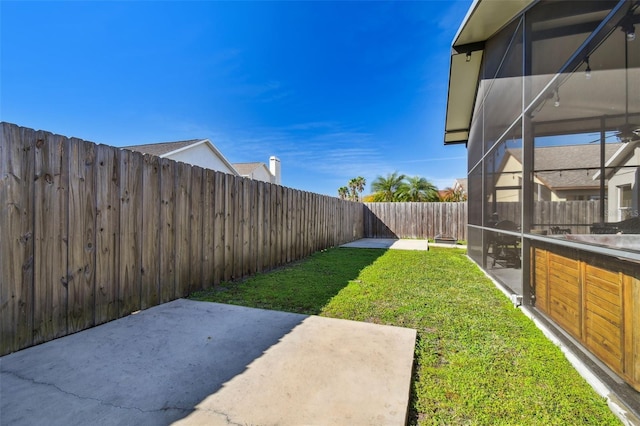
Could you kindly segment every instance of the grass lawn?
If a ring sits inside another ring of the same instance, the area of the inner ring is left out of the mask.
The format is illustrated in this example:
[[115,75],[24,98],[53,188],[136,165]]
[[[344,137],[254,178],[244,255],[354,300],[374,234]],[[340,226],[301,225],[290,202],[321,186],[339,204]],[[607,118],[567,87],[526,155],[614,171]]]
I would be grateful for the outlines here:
[[514,307],[483,273],[467,259],[463,250],[432,248],[429,252],[396,250],[336,248],[314,254],[302,262],[237,283],[226,283],[214,289],[191,295],[195,299],[414,328],[418,330],[409,417],[410,424],[476,424],[595,425],[620,424],[607,405],[575,371],[558,348],[546,339],[530,320]]

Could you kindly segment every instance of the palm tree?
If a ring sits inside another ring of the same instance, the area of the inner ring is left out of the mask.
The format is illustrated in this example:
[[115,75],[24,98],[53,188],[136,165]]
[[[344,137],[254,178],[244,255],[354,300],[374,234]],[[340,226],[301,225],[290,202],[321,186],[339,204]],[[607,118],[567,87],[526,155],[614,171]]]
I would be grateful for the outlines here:
[[432,202],[439,201],[438,191],[434,184],[433,184],[423,177],[417,176],[407,178],[407,184],[402,186],[399,197],[402,201],[415,202]]
[[349,196],[349,188],[348,188],[345,186],[338,188],[338,194],[341,199],[347,199]]
[[377,202],[387,202],[398,201],[398,196],[404,184],[405,176],[404,174],[398,174],[398,172],[392,172],[394,173],[388,174],[386,178],[379,176],[373,181],[371,187],[374,193],[374,200]]
[[350,180],[348,184],[350,192],[349,197],[352,201],[360,201],[359,193],[363,192],[366,184],[365,177],[359,176]]

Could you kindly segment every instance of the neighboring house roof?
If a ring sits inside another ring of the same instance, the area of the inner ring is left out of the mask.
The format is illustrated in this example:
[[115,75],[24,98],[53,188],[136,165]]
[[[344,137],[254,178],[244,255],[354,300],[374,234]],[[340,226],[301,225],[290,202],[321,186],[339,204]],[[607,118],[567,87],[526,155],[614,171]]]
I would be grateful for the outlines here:
[[453,189],[461,189],[464,194],[468,194],[467,185],[468,181],[467,178],[459,178],[455,180]]
[[[639,145],[640,140],[634,141],[620,144],[619,148],[613,155],[609,157],[605,164],[606,170],[605,174],[606,178],[608,178],[615,174],[624,163],[628,161],[634,154]],[[599,170],[594,178],[599,178],[600,173]]]
[[202,139],[193,139],[191,140],[169,142],[165,142],[146,144],[127,146],[123,148],[151,155],[162,157],[190,146],[203,141]]
[[208,139],[193,139],[191,140],[146,144],[127,146],[122,148],[164,158],[169,158],[173,155],[183,152],[200,145],[206,145],[212,152],[232,173],[232,174],[239,175],[236,169]]
[[237,163],[231,164],[214,145],[207,139],[193,139],[191,140],[135,145],[124,147],[122,148],[162,158],[169,158],[205,168],[268,182],[273,183],[280,184],[280,174],[279,159],[273,155],[270,160],[274,165],[276,175],[272,174],[270,169],[264,162]]
[[239,174],[243,176],[248,175],[249,175],[261,166],[267,167],[264,163],[260,162],[252,162],[250,163],[233,163],[234,168],[237,170]]
[[[600,154],[600,144],[581,144],[579,145],[571,145],[539,147],[534,150],[536,177],[548,187],[553,190],[584,189],[593,189],[599,187],[599,182],[593,178],[598,171]],[[605,144],[605,159],[611,158],[621,147],[622,143]],[[511,148],[506,151],[515,158],[518,162],[522,163],[522,150],[518,148]],[[583,170],[565,170],[569,168]],[[570,159],[570,165],[567,164],[567,159]]]
[[233,165],[241,176],[247,177],[251,179],[259,180],[271,183],[277,183],[277,177],[273,175],[270,169],[265,163],[261,162],[252,162],[250,163],[234,163]]

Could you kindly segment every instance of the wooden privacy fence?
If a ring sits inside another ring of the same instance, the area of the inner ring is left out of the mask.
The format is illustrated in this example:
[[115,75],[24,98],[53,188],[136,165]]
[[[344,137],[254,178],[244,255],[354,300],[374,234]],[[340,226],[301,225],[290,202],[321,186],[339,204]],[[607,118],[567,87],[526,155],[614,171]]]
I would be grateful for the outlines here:
[[[533,215],[532,219],[533,229],[544,231],[551,233],[551,227],[557,227],[568,230],[574,234],[589,234],[591,225],[600,222],[600,201],[586,200],[577,200],[575,201],[537,201],[533,203]],[[521,224],[521,202],[498,202],[495,207],[499,220],[509,219],[519,225]],[[607,212],[607,200],[603,209]]]
[[391,202],[387,203],[364,203],[364,236],[370,238],[434,238],[439,235],[448,235],[460,240],[467,240],[467,202],[429,203],[398,202]]
[[360,204],[212,171],[165,159],[16,126],[0,122],[0,308],[0,355],[88,328],[149,307],[175,299],[226,280],[236,279],[285,264],[324,248],[341,244],[362,237],[362,208]]

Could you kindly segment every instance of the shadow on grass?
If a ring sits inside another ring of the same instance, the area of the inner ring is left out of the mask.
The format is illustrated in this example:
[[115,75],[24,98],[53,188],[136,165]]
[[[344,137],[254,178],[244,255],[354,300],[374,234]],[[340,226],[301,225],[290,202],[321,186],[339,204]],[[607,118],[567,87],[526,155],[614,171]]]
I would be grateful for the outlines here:
[[195,300],[232,304],[244,306],[313,315],[321,312],[323,307],[343,288],[347,286],[349,282],[357,279],[361,271],[385,253],[386,249],[333,248],[325,251],[316,253],[306,259],[266,273],[259,274],[239,282],[224,283],[209,290],[193,293],[189,298]]

